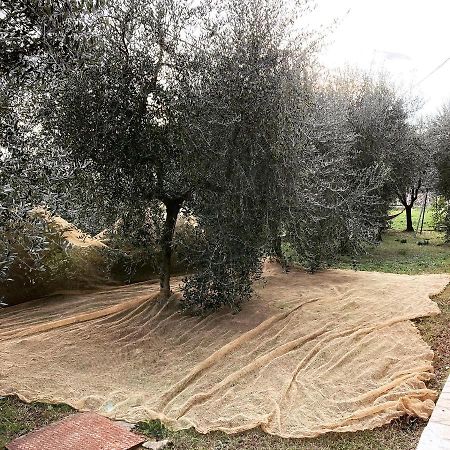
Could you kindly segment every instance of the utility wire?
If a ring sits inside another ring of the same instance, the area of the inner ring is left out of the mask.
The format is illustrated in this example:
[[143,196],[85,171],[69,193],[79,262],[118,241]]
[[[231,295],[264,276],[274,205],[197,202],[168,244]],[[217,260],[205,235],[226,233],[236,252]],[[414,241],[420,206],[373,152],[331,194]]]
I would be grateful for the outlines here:
[[450,57],[449,57],[446,59],[440,64],[431,72],[422,79],[417,83],[413,86],[416,87],[418,86],[434,74],[439,70],[449,61],[450,61]]

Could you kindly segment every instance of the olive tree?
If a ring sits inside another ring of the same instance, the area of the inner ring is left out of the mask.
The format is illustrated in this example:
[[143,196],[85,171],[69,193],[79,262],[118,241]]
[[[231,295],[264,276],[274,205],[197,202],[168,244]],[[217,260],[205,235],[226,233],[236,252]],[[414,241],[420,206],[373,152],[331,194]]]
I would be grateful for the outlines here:
[[[348,97],[319,77],[315,82],[312,91],[301,87],[303,77],[295,77],[286,84],[283,140],[280,147],[284,149],[279,182],[284,184],[282,205],[285,240],[293,247],[298,257],[310,270],[314,271],[330,262],[338,255],[344,253],[349,254],[363,250],[365,244],[373,240],[380,222],[379,208],[382,201],[379,192],[386,177],[385,168],[375,162],[364,167],[357,167],[359,152],[357,148],[358,137],[348,119]],[[306,107],[300,108],[296,101],[307,93]]]
[[432,119],[427,130],[428,146],[433,157],[434,163],[434,170],[435,180],[434,187],[437,193],[441,195],[447,200],[447,213],[444,221],[446,229],[447,240],[450,240],[450,209],[448,205],[450,198],[450,108],[446,106]]
[[355,162],[355,168],[364,168],[376,164],[387,169],[388,175],[380,188],[379,194],[384,201],[378,215],[386,217],[388,213],[388,207],[396,198],[401,202],[405,209],[407,220],[407,231],[413,231],[411,210],[424,184],[429,162],[427,153],[424,149],[422,134],[412,119],[415,110],[416,100],[407,98],[400,93],[398,89],[383,76],[376,77],[355,72],[344,72],[335,80],[335,85],[338,91],[343,91],[347,102],[347,119],[352,131],[356,135],[355,148],[357,155]]
[[268,219],[277,202],[271,181],[276,162],[275,145],[279,140],[278,116],[282,78],[299,44],[290,45],[288,33],[295,21],[288,2],[263,0],[192,3],[184,0],[158,1],[126,0],[107,4],[87,19],[90,45],[78,65],[62,75],[53,85],[43,116],[46,131],[58,146],[66,149],[75,161],[88,162],[103,190],[103,196],[123,209],[145,208],[160,216],[162,204],[165,211],[160,237],[161,257],[161,293],[169,296],[173,233],[179,212],[183,208],[196,217],[202,250],[194,257],[198,271],[186,281],[185,302],[201,303],[207,296],[232,303],[243,297],[250,289],[252,275],[258,272],[265,244]]
[[10,298],[13,293],[16,297],[21,294],[13,288],[22,285],[22,296],[26,296],[26,290],[38,284],[40,280],[49,276],[43,272],[48,269],[46,262],[49,252],[57,252],[61,255],[65,255],[67,246],[60,233],[49,225],[47,221],[32,212],[36,206],[45,206],[51,211],[61,207],[62,199],[67,191],[68,181],[72,179],[76,168],[67,162],[61,152],[53,150],[41,137],[33,113],[33,99],[23,92],[22,87],[2,79],[0,85],[0,206],[0,297]]
[[[314,38],[307,33],[292,34],[298,14],[306,13],[307,4],[299,10],[291,9],[289,3],[256,0],[247,2],[229,1],[223,11],[223,26],[218,29],[211,42],[210,52],[215,57],[210,59],[198,96],[200,114],[195,119],[195,128],[202,131],[196,138],[196,147],[205,151],[200,161],[202,172],[209,174],[207,186],[196,193],[188,204],[199,223],[199,230],[205,243],[203,250],[198,252],[199,266],[197,273],[187,279],[184,290],[184,301],[188,304],[212,305],[247,298],[251,291],[251,280],[260,274],[262,256],[270,254],[280,230],[280,206],[284,183],[280,183],[279,168],[284,150],[281,146],[284,136],[282,112],[285,99],[283,93],[284,85],[294,69],[302,72],[309,62],[314,49]],[[301,106],[305,99],[299,97],[294,100]]]

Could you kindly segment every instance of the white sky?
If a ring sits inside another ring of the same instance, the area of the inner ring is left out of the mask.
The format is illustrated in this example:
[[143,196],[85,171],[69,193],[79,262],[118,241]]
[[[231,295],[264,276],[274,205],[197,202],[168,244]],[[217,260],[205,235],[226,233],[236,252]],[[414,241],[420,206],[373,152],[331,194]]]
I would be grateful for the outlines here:
[[450,59],[443,67],[420,84],[419,82],[450,57],[450,0],[317,0],[317,8],[311,18],[312,22],[327,25],[338,19],[335,29],[327,38],[329,45],[323,49],[319,60],[326,66],[332,68],[349,65],[376,72],[382,70],[390,74],[392,80],[414,95],[422,97],[424,103],[421,115],[433,114],[444,104],[450,102]]

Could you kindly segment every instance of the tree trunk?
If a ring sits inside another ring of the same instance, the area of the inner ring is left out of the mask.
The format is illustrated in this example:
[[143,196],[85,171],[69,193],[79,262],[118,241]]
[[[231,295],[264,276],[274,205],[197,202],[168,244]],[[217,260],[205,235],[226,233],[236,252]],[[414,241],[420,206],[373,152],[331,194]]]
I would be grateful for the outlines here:
[[283,259],[282,245],[281,237],[279,236],[275,236],[275,237],[272,244],[273,250],[274,253],[276,258],[279,259],[280,263]]
[[177,218],[182,204],[182,200],[177,199],[175,200],[168,200],[164,202],[166,209],[166,217],[161,238],[161,253],[162,251],[160,274],[160,293],[166,298],[170,297],[170,286],[171,264],[173,239]]
[[405,208],[406,216],[406,220],[407,226],[405,231],[408,232],[414,232],[413,224],[412,219],[412,205],[406,205]]

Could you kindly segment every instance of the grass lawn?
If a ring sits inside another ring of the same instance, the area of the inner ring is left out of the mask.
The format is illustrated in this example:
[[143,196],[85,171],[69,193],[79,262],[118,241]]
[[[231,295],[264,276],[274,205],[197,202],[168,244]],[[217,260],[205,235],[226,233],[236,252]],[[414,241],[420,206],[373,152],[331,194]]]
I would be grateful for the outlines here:
[[[383,241],[379,244],[367,249],[367,253],[359,256],[355,258],[351,257],[343,257],[333,265],[334,267],[372,271],[412,274],[429,273],[445,273],[450,272],[450,245],[444,243],[443,234],[432,231],[423,232],[422,234],[408,233],[392,230],[383,235]],[[418,245],[419,242],[422,243],[428,239],[428,245]]]
[[[393,230],[400,231],[404,231],[406,228],[406,213],[404,212],[398,216],[391,221],[391,226]],[[423,226],[423,230],[431,231],[434,229],[434,225],[432,215],[432,211],[430,206],[428,206],[425,212],[425,216]],[[412,216],[413,226],[416,231],[420,229],[419,223],[419,219],[421,208],[417,207],[412,209]],[[392,215],[399,213],[402,209],[394,210],[390,211],[391,216]]]
[[[182,450],[412,450],[416,448],[418,440],[426,422],[418,419],[402,418],[386,426],[373,430],[354,433],[331,433],[319,438],[298,440],[288,440],[264,434],[259,430],[228,436],[222,433],[213,433],[202,435],[191,430],[179,432],[171,432],[156,421],[138,424],[137,430],[151,437],[167,438],[173,441],[173,448]],[[370,270],[401,273],[427,273],[450,272],[450,246],[443,243],[443,235],[430,231],[417,236],[413,233],[404,233],[400,231],[405,228],[404,217],[400,216],[392,222],[392,229],[385,234],[382,243],[368,250],[367,254],[360,256],[353,263],[351,258],[341,260],[335,267],[350,268],[356,265],[357,270]],[[67,406],[35,403],[30,405],[24,403],[14,397],[0,398],[0,449],[12,439],[74,412]],[[440,391],[450,371],[450,285],[435,299],[441,310],[441,314],[437,316],[416,320],[416,324],[425,340],[435,352],[435,362],[436,378],[429,385]],[[416,243],[429,238],[429,244],[420,246]],[[415,219],[414,226],[418,217],[418,211],[414,210]],[[406,239],[406,243],[400,242]]]
[[[406,223],[405,212],[391,221],[391,229],[383,235],[383,239],[380,244],[368,248],[366,253],[355,258],[351,257],[341,257],[339,261],[334,264],[335,267],[362,270],[410,274],[431,273],[445,273],[450,272],[450,244],[444,244],[444,234],[433,231],[433,226],[431,210],[427,209],[425,217],[423,233],[405,233]],[[416,207],[413,211],[413,223],[416,228],[420,210]],[[429,245],[418,245],[427,241]]]

